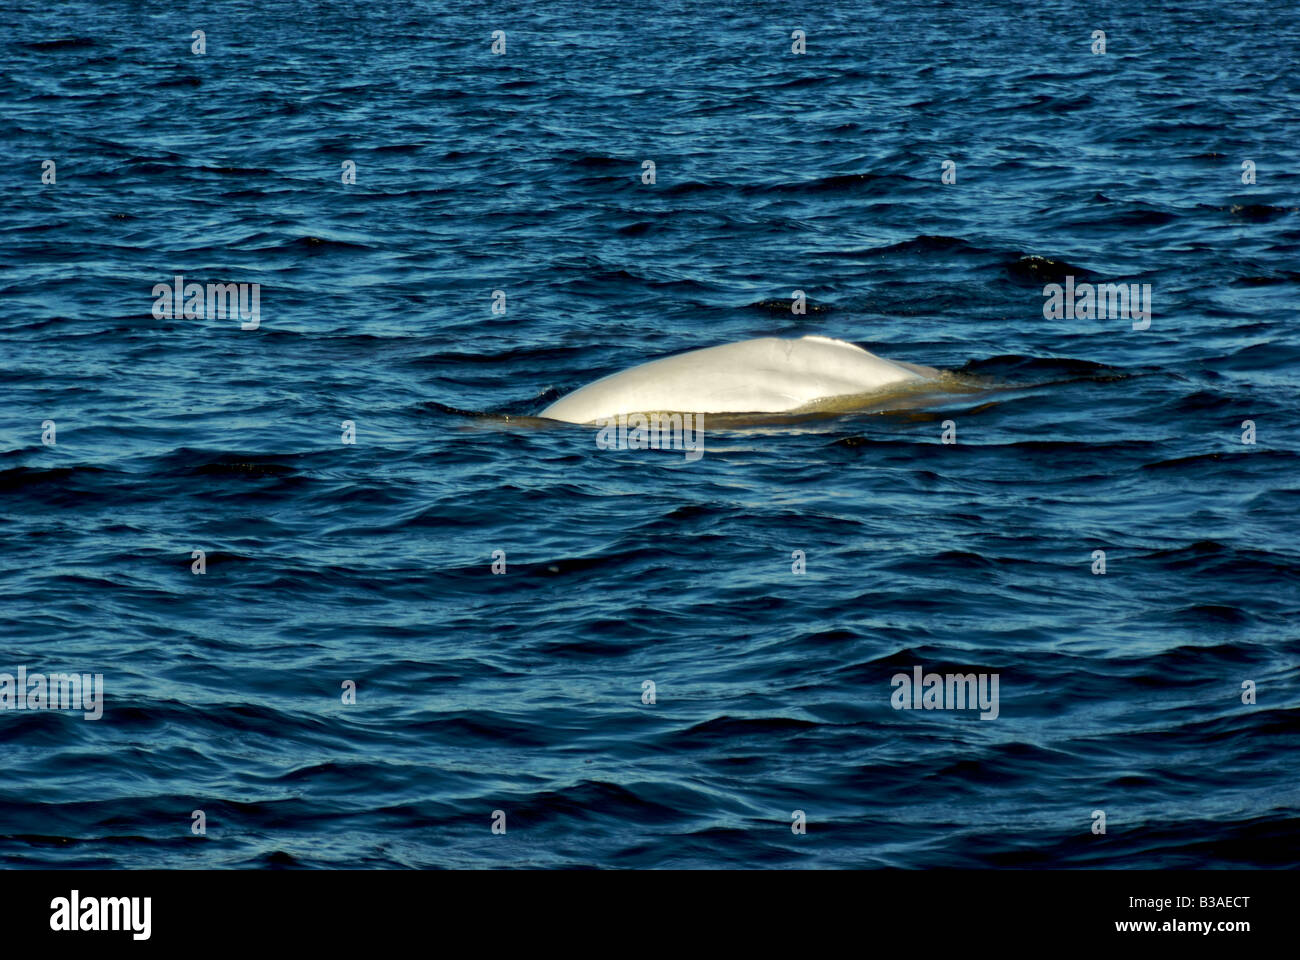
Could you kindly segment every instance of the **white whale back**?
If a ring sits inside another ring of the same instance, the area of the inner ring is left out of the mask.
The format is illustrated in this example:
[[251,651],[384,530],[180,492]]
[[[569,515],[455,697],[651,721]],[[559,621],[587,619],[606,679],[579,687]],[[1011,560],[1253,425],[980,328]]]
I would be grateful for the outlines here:
[[819,336],[806,336],[800,339],[762,338],[700,349],[642,364],[601,379],[568,394],[546,408],[539,416],[575,423],[586,423],[623,414],[658,412],[735,413],[785,413],[831,397],[869,393],[891,385],[924,379],[927,369],[888,361],[850,343]]

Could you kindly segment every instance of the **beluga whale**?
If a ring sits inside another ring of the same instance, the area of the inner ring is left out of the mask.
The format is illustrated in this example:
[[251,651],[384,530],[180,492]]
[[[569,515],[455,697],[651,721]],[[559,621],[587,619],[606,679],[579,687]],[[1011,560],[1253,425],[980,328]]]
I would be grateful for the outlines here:
[[699,349],[644,363],[595,381],[556,400],[538,415],[545,418],[583,424],[634,413],[671,412],[716,414],[789,413],[824,406],[827,402],[926,382],[940,376],[936,369],[885,359],[849,342],[810,334],[799,338],[764,337]]

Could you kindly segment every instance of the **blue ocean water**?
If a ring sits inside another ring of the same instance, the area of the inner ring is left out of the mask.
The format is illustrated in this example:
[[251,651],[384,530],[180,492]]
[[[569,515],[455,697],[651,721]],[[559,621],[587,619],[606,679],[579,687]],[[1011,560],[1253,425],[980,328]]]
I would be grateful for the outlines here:
[[[1274,4],[1144,3],[663,3],[41,3],[0,3],[0,303],[0,671],[102,673],[104,713],[0,709],[0,863],[13,867],[312,867],[1294,867],[1300,865],[1297,454],[1300,260],[1300,27]],[[751,336],[836,336],[888,356],[955,371],[970,388],[913,405],[707,431],[705,456],[597,449],[592,430],[534,418],[563,392],[648,359]],[[1122,319],[1044,319],[1044,285],[1067,278],[1151,285],[1150,328]],[[998,674],[1000,713],[893,709],[891,677],[923,671]],[[260,284],[260,320],[154,315],[154,285],[185,281]]]

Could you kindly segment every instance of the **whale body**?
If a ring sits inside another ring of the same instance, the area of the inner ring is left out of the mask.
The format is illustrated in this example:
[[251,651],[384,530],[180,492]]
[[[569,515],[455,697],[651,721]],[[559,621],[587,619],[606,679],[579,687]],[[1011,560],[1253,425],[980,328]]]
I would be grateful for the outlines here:
[[700,349],[644,363],[593,382],[557,400],[539,414],[543,417],[574,423],[588,423],[625,414],[659,412],[728,413],[785,413],[831,398],[870,393],[888,387],[921,381],[938,374],[937,370],[886,360],[850,343],[821,336],[806,336],[796,339],[766,337]]

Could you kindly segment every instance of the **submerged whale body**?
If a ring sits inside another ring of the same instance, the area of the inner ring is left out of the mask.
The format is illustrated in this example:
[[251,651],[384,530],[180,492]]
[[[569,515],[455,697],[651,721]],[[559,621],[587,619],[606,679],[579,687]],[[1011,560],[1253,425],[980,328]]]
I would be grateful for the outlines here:
[[787,413],[830,398],[866,394],[891,386],[923,381],[939,371],[884,359],[850,343],[819,336],[806,336],[800,339],[760,338],[696,350],[648,362],[598,380],[557,400],[541,412],[540,416],[573,423],[587,423],[624,414],[656,412],[730,413]]

